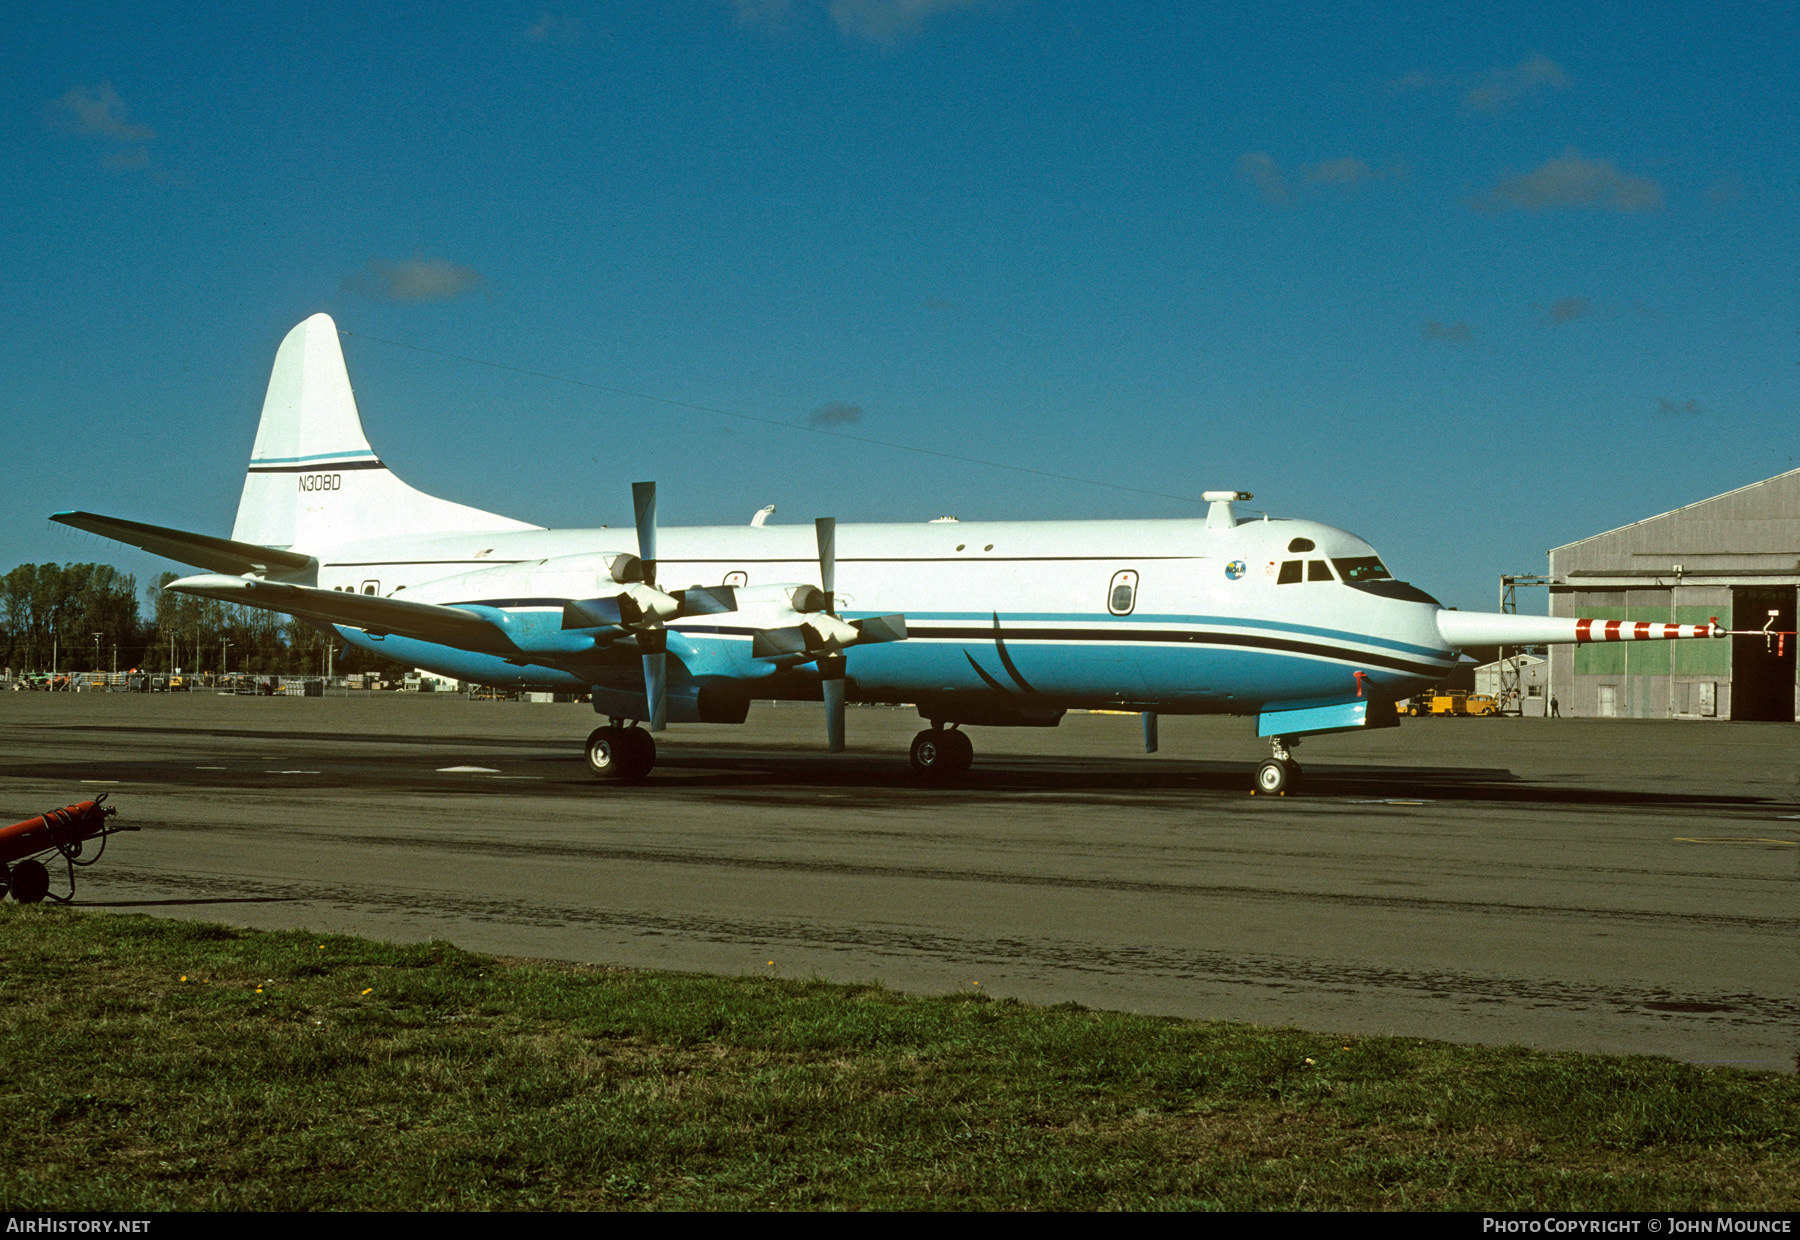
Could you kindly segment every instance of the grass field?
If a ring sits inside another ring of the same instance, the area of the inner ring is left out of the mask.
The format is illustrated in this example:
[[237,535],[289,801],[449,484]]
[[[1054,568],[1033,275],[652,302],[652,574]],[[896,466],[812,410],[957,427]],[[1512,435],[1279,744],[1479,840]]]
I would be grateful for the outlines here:
[[976,994],[936,999],[778,977],[734,979],[490,959],[440,943],[410,946],[7,904],[0,905],[0,1207],[8,1210],[682,1208],[1038,1208],[1598,1210],[1784,1209],[1800,1206],[1800,1078],[1692,1067],[1659,1059],[1553,1055],[1386,1038],[1343,1039],[1282,1030],[990,1001]]

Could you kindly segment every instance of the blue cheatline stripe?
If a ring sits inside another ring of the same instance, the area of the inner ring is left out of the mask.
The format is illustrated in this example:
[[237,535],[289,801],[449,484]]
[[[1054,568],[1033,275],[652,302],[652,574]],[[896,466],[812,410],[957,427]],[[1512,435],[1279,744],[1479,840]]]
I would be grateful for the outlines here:
[[[1034,651],[1053,649],[1072,651],[1097,646],[1133,644],[1165,648],[1228,648],[1271,652],[1291,657],[1365,665],[1436,678],[1451,664],[1448,652],[1431,655],[1438,662],[1422,663],[1381,653],[1273,635],[1191,630],[1114,629],[1098,630],[1012,630],[1001,635]],[[973,643],[984,647],[996,640],[993,631],[981,628],[931,628],[909,621],[908,644]],[[691,635],[752,636],[756,629],[711,625],[671,625],[669,631]],[[1002,660],[1018,679],[1007,657]]]
[[252,457],[249,464],[256,465],[287,464],[336,459],[346,460],[355,459],[373,459],[376,455],[371,449],[348,450],[282,458]]
[[[1136,613],[1128,618],[1075,613],[1011,613],[1000,621],[1003,626],[1016,626],[1024,622],[1049,621],[1117,626],[1114,631],[1127,636],[1133,626],[1177,624],[1263,629],[1360,643],[1427,657],[1448,658],[1447,651],[1349,631],[1248,617]],[[931,612],[907,611],[908,620],[964,620],[993,622],[992,613]],[[863,614],[846,610],[846,616]],[[1004,635],[1015,636],[1009,629]]]

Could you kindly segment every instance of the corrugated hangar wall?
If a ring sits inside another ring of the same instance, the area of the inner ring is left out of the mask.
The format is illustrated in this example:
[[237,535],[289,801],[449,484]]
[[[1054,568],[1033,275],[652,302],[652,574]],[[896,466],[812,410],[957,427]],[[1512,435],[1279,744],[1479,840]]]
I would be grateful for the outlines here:
[[[1800,575],[1800,469],[1551,550],[1549,554],[1550,615],[1656,622],[1705,623],[1714,617],[1731,629],[1794,631]],[[1751,635],[1709,641],[1627,642],[1551,647],[1550,690],[1564,716],[1795,721],[1800,695],[1796,680],[1796,638],[1772,639]]]

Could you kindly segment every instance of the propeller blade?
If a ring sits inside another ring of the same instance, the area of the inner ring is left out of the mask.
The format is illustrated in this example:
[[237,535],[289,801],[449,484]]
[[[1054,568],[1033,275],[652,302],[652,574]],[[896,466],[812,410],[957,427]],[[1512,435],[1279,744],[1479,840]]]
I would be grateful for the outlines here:
[[652,481],[633,483],[633,494],[636,526],[639,548],[639,557],[642,562],[642,578],[645,584],[654,585],[656,568],[656,484]]
[[658,629],[653,638],[651,634],[640,634],[638,638],[644,671],[647,701],[650,714],[648,722],[649,732],[660,732],[666,729],[667,708],[666,699],[666,634]]
[[846,660],[841,656],[821,657],[818,662],[822,677],[822,694],[826,712],[828,747],[830,753],[843,753],[845,746],[845,688]]
[[835,519],[826,517],[815,520],[821,576],[821,585],[827,600],[824,610],[835,612]]
[[623,627],[627,622],[623,605],[628,596],[617,596],[580,600],[569,600],[564,603],[561,628],[565,630],[604,627]]
[[721,585],[708,587],[696,586],[671,593],[681,603],[681,616],[705,615],[729,613],[737,611],[736,592],[733,586]]
[[860,633],[859,643],[874,643],[904,640],[908,637],[904,615],[890,615],[878,617],[870,617],[850,622]]
[[758,630],[753,635],[752,658],[768,658],[807,654],[806,634],[798,625],[784,628]]

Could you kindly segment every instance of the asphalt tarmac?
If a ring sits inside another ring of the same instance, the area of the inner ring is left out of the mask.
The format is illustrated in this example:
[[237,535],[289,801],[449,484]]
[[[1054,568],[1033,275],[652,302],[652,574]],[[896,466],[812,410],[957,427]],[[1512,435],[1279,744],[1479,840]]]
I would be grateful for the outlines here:
[[105,791],[136,832],[114,836],[99,863],[79,873],[78,906],[269,927],[304,927],[398,940],[441,938],[481,952],[661,968],[873,981],[916,992],[970,991],[1149,1013],[1554,1049],[1663,1055],[1696,1062],[1793,1071],[1800,1045],[1800,730],[1793,725],[1645,721],[1420,719],[1378,734],[1313,738],[1296,753],[1309,778],[1301,796],[1251,796],[1250,774],[1266,751],[1248,719],[1162,719],[1160,754],[1144,755],[1135,716],[1070,715],[1059,729],[972,729],[977,765],[959,787],[921,788],[909,777],[905,747],[922,725],[910,711],[851,708],[849,753],[828,756],[817,705],[757,706],[746,726],[678,725],[661,737],[658,769],[639,787],[593,781],[578,746],[598,720],[586,706],[472,702],[441,694],[338,699],[0,693],[0,825]]

